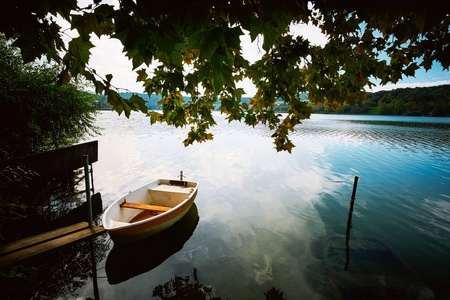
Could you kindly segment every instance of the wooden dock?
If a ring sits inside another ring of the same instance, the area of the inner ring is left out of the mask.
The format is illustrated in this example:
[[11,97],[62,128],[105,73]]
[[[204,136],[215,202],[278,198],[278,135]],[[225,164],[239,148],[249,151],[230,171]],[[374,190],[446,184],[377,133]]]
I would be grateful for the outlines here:
[[[9,166],[21,166],[38,173],[41,179],[50,179],[70,173],[84,166],[85,175],[86,197],[86,203],[88,207],[88,214],[87,218],[89,222],[81,222],[23,239],[5,244],[0,245],[0,268],[16,263],[35,256],[90,237],[93,237],[107,231],[102,227],[96,226],[92,226],[92,201],[90,185],[93,184],[93,177],[89,176],[92,172],[92,163],[98,161],[98,141],[94,141],[85,143],[18,158],[7,161],[0,162],[0,169]],[[91,169],[89,172],[89,165],[91,165]]]
[[107,231],[103,227],[95,226],[89,227],[88,222],[81,222],[75,224],[44,233],[6,244],[0,246],[0,268],[17,263],[42,253],[50,251],[69,244],[102,234]]

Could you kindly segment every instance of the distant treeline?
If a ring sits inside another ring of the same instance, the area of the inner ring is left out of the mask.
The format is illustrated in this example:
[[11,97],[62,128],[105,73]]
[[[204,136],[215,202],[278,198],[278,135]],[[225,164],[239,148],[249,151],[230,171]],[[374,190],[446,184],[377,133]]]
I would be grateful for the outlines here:
[[[356,101],[355,105],[344,104],[336,110],[320,106],[314,110],[315,113],[338,114],[362,114],[385,115],[422,116],[450,117],[450,85],[442,85],[440,86],[417,88],[405,88],[388,91],[381,91],[373,93],[367,93],[367,99],[364,101]],[[137,94],[147,101],[147,106],[152,109],[161,109],[157,104],[162,98],[161,96],[152,94],[150,97],[146,94]],[[105,96],[99,96],[98,100],[93,105],[99,109],[112,109],[112,105],[109,105]],[[281,101],[277,101],[274,109],[278,112],[286,112],[289,106]],[[131,97],[132,93],[121,93],[122,97],[127,98]],[[300,95],[301,100],[307,101],[307,93]],[[249,103],[249,98],[242,98],[243,102]],[[217,101],[215,109],[219,109],[220,101]],[[187,97],[185,97],[187,102],[191,100]]]
[[93,102],[92,106],[97,109],[102,110],[112,110],[113,108],[114,107],[107,102],[107,97],[103,95],[97,95],[97,97]]
[[[120,94],[124,99],[128,99],[134,94],[136,94],[143,98],[146,102],[146,105],[151,109],[158,109],[162,108],[156,104],[163,98],[159,95],[152,94],[149,98],[148,94],[140,93],[134,93],[126,92],[124,93],[120,93]],[[94,107],[98,109],[113,109],[113,106],[108,103],[107,101],[107,97],[103,95],[99,95],[98,100],[94,103]],[[188,101],[188,98],[186,97],[185,101]]]
[[381,91],[374,93],[367,93],[367,101],[357,101],[353,106],[346,104],[343,105],[335,111],[331,108],[325,108],[321,106],[314,110],[317,113],[357,114],[401,115],[406,116],[423,116],[446,117],[450,117],[450,85],[441,85],[441,86],[417,88],[405,88],[388,91]]

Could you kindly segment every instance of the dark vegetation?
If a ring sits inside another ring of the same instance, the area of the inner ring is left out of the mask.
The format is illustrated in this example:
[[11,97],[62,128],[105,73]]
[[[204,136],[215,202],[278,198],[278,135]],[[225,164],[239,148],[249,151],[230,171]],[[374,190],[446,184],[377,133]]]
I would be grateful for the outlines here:
[[[3,165],[8,165],[5,161],[18,157],[55,149],[74,144],[90,134],[96,133],[98,129],[94,126],[95,110],[92,106],[95,95],[82,91],[79,83],[75,82],[60,87],[57,83],[58,67],[42,64],[24,64],[19,51],[10,45],[4,36],[0,35],[0,104],[1,108],[0,113],[0,159]],[[10,166],[0,172],[0,209],[1,213],[0,224],[0,241],[13,239],[20,236],[20,231],[5,230],[4,226],[10,226],[11,220],[22,221],[38,214],[48,221],[52,218],[42,206],[46,205],[50,200],[45,198],[52,194],[55,199],[55,193],[57,189],[67,190],[75,181],[74,173],[69,173],[67,178],[55,182],[51,177],[44,184],[39,175],[23,168]]]
[[[83,91],[84,85],[79,81],[73,81],[63,86],[57,84],[57,79],[61,68],[55,65],[24,63],[20,52],[0,33],[0,123],[0,160],[2,168],[0,168],[0,243],[5,243],[75,223],[74,210],[84,204],[84,195],[78,191],[83,188],[78,183],[80,177],[79,172],[68,171],[67,174],[57,174],[47,177],[30,170],[23,166],[8,164],[13,159],[63,147],[76,143],[99,130],[94,126],[95,110],[92,104],[97,96]],[[33,261],[0,269],[0,288],[4,299],[52,299],[69,294],[86,281],[92,270],[89,246],[78,244],[50,253],[41,262]],[[100,260],[104,254],[106,245],[97,243],[96,261]],[[74,261],[78,267],[72,268],[60,268]],[[74,277],[80,277],[79,282],[73,282]]]
[[60,87],[57,83],[58,68],[52,65],[24,63],[18,50],[10,45],[4,36],[0,35],[0,104],[1,108],[0,113],[0,161],[6,168],[0,171],[0,241],[10,241],[23,236],[25,232],[35,233],[33,230],[44,226],[19,226],[25,220],[41,219],[46,224],[59,215],[49,203],[58,199],[63,205],[58,205],[57,210],[67,204],[69,208],[80,201],[76,196],[67,202],[61,202],[62,197],[57,194],[73,187],[76,180],[76,175],[70,172],[62,178],[43,178],[39,175],[20,166],[8,166],[8,161],[14,158],[30,155],[67,146],[76,143],[88,135],[98,131],[94,125],[95,109],[91,106],[95,95],[82,91],[79,83],[73,82]]

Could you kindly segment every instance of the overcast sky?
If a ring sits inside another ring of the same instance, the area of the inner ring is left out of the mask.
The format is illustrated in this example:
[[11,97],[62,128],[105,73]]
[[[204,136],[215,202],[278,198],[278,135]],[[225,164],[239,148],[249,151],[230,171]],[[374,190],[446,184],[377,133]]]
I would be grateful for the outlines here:
[[[112,84],[117,87],[134,92],[142,93],[144,90],[141,83],[136,83],[136,73],[132,71],[132,65],[122,52],[123,47],[118,40],[103,37],[99,39],[93,34],[92,41],[96,47],[91,50],[90,67],[96,70],[103,77],[107,74],[113,74]],[[431,70],[426,72],[422,69],[418,70],[415,77],[406,77],[396,85],[378,86],[370,91],[388,90],[398,88],[432,86],[446,84],[450,84],[450,72],[442,70],[440,64],[434,64]],[[324,36],[319,29],[313,26],[303,25],[296,25],[291,28],[291,32],[295,34],[301,35],[312,43],[318,45],[324,45],[326,40]],[[251,62],[256,61],[262,54],[259,49],[262,44],[262,40],[258,45],[257,41],[251,43],[249,35],[241,37],[243,53],[244,57]],[[247,96],[254,96],[256,89],[249,79],[238,84],[238,86],[244,88]],[[115,0],[110,0],[102,2],[112,3]],[[64,28],[68,28],[67,22],[66,25],[62,24]]]

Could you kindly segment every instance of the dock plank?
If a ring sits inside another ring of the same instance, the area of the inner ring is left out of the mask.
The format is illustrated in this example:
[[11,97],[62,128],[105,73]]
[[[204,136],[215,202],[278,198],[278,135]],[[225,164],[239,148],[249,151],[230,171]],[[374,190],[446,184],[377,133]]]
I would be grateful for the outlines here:
[[0,246],[0,255],[4,255],[8,253],[40,243],[66,235],[85,228],[88,228],[89,224],[86,222],[81,222],[72,225],[47,232],[26,238],[16,241],[5,244]]
[[[88,227],[76,230],[64,235],[57,236],[57,237],[43,242],[39,242],[36,244],[30,244],[26,247],[19,248],[18,250],[7,253],[0,256],[0,268],[4,267],[29,258],[42,253],[47,252],[72,243],[94,236],[98,235],[106,231],[103,227],[94,226],[90,228]],[[48,237],[50,235],[55,233],[53,232],[50,232],[42,234],[44,237]],[[69,226],[67,227],[77,228],[82,225],[78,222],[77,226]],[[39,241],[39,236],[31,237]],[[60,232],[62,230],[58,229],[54,231]]]
[[165,212],[171,210],[172,208],[173,207],[168,207],[152,205],[143,204],[135,203],[125,202],[119,205],[122,207],[136,209],[148,210],[153,211],[161,211]]

